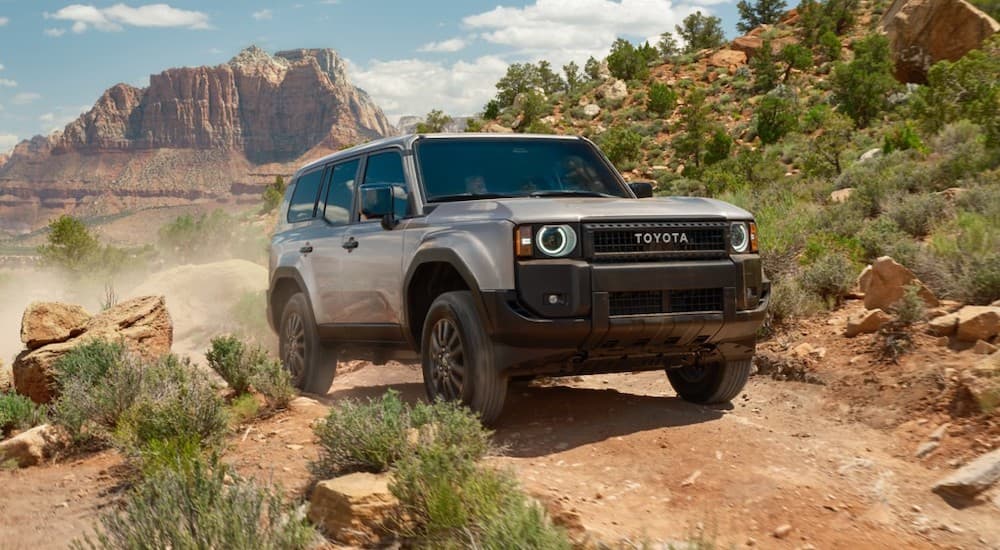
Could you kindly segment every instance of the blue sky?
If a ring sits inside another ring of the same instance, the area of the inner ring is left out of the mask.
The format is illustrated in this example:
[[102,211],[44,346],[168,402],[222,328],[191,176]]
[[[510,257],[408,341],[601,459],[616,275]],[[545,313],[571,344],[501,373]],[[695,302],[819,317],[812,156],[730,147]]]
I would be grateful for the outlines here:
[[118,2],[74,2],[41,0],[0,0],[0,153],[10,149],[17,141],[57,130],[88,109],[105,89],[120,81],[145,87],[149,75],[171,67],[222,64],[249,44],[255,44],[269,51],[305,47],[333,48],[349,61],[351,81],[369,91],[394,123],[401,114],[423,114],[435,107],[456,115],[476,113],[493,94],[495,82],[511,62],[549,59],[558,67],[572,59],[581,64],[589,55],[603,56],[616,35],[636,41],[656,37],[696,9],[722,16],[729,37],[735,36],[735,3],[718,0],[538,0],[501,2],[482,0],[403,2],[380,0],[301,0],[289,2],[204,1],[168,0],[164,3]]

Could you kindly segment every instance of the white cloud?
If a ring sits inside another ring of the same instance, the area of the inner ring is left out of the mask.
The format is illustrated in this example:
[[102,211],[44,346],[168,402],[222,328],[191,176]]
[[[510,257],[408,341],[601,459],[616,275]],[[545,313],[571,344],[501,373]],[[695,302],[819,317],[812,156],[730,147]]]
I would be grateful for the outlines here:
[[15,87],[18,85],[16,81],[9,79],[0,79],[0,87],[4,87],[11,88]]
[[208,15],[202,12],[178,9],[166,4],[152,4],[135,7],[120,3],[106,8],[98,8],[92,5],[74,4],[65,7],[52,14],[44,13],[45,17],[59,20],[72,21],[72,31],[79,34],[91,28],[104,32],[121,31],[125,26],[144,27],[178,27],[192,29],[211,29]]
[[22,105],[29,104],[43,97],[39,94],[34,92],[25,92],[23,93],[19,93],[15,95],[11,98],[11,103],[17,105]]
[[716,4],[726,0],[695,0],[694,4],[676,4],[670,0],[536,0],[533,4],[520,8],[498,6],[492,10],[463,18],[463,25],[480,33],[479,37],[492,43],[511,47],[516,54],[535,59],[544,57],[558,65],[570,60],[582,60],[591,55],[603,57],[616,37],[625,36],[653,39],[663,32],[670,31],[687,15],[698,9],[705,11],[704,5]]
[[50,123],[55,120],[55,114],[50,112],[49,113],[45,113],[38,117],[41,122],[48,122]]
[[9,22],[10,21],[8,17],[0,17],[0,27],[7,25]]
[[465,40],[461,38],[454,38],[438,42],[432,42],[425,44],[418,49],[419,52],[457,52],[465,48],[467,44]]
[[467,115],[477,113],[495,93],[494,83],[504,74],[508,65],[504,60],[494,56],[484,56],[470,62],[460,61],[450,65],[416,59],[385,61],[372,61],[366,68],[351,64],[350,72],[352,81],[369,92],[392,121],[403,115],[422,115],[433,109],[440,109],[451,115]]
[[9,152],[20,140],[16,135],[10,134],[0,134],[0,153]]
[[267,9],[262,10],[258,11],[252,13],[252,18],[259,21],[264,20],[270,20],[273,18],[273,14],[271,10]]
[[52,37],[59,37],[65,34],[66,29],[60,28],[47,28],[42,32],[46,35]]
[[5,66],[2,64],[0,64],[0,71],[4,70]]

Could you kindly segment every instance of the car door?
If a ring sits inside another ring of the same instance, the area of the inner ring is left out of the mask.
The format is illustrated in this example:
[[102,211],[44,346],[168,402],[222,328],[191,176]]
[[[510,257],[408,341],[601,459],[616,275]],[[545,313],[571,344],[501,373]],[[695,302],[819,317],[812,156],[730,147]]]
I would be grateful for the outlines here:
[[294,182],[285,221],[287,229],[282,232],[279,244],[286,264],[292,266],[303,278],[310,302],[315,305],[319,295],[316,282],[318,278],[312,256],[314,246],[324,235],[324,225],[316,219],[316,212],[325,172],[324,166],[299,175]]
[[330,165],[327,170],[327,184],[324,188],[317,211],[318,222],[322,229],[312,242],[312,259],[318,297],[318,307],[314,307],[317,323],[321,325],[349,322],[344,320],[342,299],[344,276],[344,264],[345,250],[342,246],[344,235],[352,219],[356,181],[361,162],[356,158]]
[[[402,338],[402,264],[403,232],[401,228],[385,230],[379,220],[364,220],[359,217],[357,223],[353,224],[345,231],[343,245],[346,253],[342,265],[344,296],[343,317],[353,324],[366,324],[373,334],[382,334],[379,339],[394,337]],[[364,175],[361,186],[376,184],[392,184],[395,188],[395,210],[397,218],[404,219],[409,215],[408,187],[404,173],[402,155],[398,149],[370,154],[365,162]]]

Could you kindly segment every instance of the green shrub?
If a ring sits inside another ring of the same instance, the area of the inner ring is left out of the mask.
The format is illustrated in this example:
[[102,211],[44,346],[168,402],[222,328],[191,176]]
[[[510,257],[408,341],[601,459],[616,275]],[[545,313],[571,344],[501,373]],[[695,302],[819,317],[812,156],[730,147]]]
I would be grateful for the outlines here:
[[794,102],[789,99],[774,95],[768,94],[761,101],[756,110],[755,123],[756,133],[764,144],[774,144],[787,134],[795,129],[797,122],[796,108]]
[[862,260],[869,263],[882,256],[890,256],[904,265],[914,265],[919,251],[917,243],[901,230],[897,224],[889,216],[881,216],[868,222],[858,234],[858,240],[863,252]]
[[0,392],[0,440],[15,430],[22,431],[44,423],[47,419],[46,407],[37,405],[27,397],[14,393]]
[[627,127],[616,125],[607,130],[600,138],[600,147],[616,167],[622,170],[622,165],[630,161],[634,162],[638,160],[641,154],[640,146],[642,141],[642,136]]
[[917,133],[909,123],[904,123],[894,126],[884,137],[882,150],[885,155],[898,150],[915,150],[921,152],[926,152],[926,147]]
[[279,362],[272,359],[257,345],[249,345],[235,336],[227,335],[211,339],[211,347],[206,353],[206,358],[211,368],[220,375],[237,395],[245,394],[252,387],[266,397],[271,406],[280,408],[285,407],[294,396],[295,392],[288,372],[284,370]]
[[705,15],[699,10],[685,17],[681,25],[675,25],[676,34],[681,38],[685,45],[684,53],[695,53],[703,49],[709,49],[721,46],[725,41],[725,35],[720,17]]
[[649,71],[647,64],[647,59],[643,53],[642,48],[637,48],[626,39],[618,38],[614,42],[606,59],[609,72],[616,78],[627,81],[637,79],[645,79]]
[[973,175],[995,165],[995,156],[986,148],[986,137],[981,126],[967,121],[963,120],[946,126],[932,139],[932,147],[939,157],[932,176],[938,188],[942,189],[952,186],[962,179]]
[[904,290],[904,294],[901,299],[894,304],[891,309],[895,313],[897,322],[904,326],[910,326],[918,322],[922,321],[926,313],[925,303],[919,294],[920,287],[916,285],[908,285]]
[[872,34],[854,43],[855,57],[848,63],[838,63],[834,68],[831,79],[835,98],[845,111],[854,121],[858,127],[865,127],[885,109],[888,94],[897,86],[891,71],[893,66],[888,39],[880,34]]
[[120,417],[133,403],[142,390],[143,370],[140,359],[127,351],[123,343],[95,340],[81,344],[53,363],[53,374],[58,396],[53,405],[53,420],[67,428],[74,439],[80,441],[92,438],[105,439],[117,424]]
[[524,548],[568,549],[572,546],[563,531],[551,525],[538,505],[530,502],[520,490],[513,475],[480,466],[448,445],[436,443],[419,448],[396,463],[390,489],[399,500],[404,513],[412,522],[412,526],[405,534],[416,539],[421,546],[437,548],[487,548],[491,549]]
[[818,258],[811,264],[805,267],[801,279],[801,284],[805,290],[819,297],[828,305],[839,305],[845,295],[849,293],[856,279],[858,272],[847,257],[838,253],[828,253]]
[[397,392],[391,390],[379,398],[366,401],[346,400],[333,407],[324,422],[316,426],[314,430],[319,440],[320,458],[309,466],[319,478],[359,471],[380,472],[387,470],[411,450],[412,445],[434,442],[449,446],[456,453],[476,461],[490,451],[490,432],[484,429],[473,414],[458,405],[447,402],[428,404],[419,403],[412,407],[402,402]]
[[804,290],[800,282],[795,277],[783,277],[773,282],[771,289],[771,297],[768,309],[768,327],[775,327],[785,325],[793,320],[809,316],[820,310],[822,306],[817,297]]
[[219,464],[209,465],[197,462],[186,468],[163,468],[131,490],[125,497],[120,509],[101,516],[99,529],[93,541],[89,536],[74,545],[79,548],[129,549],[136,548],[222,548],[238,550],[263,549],[277,550],[310,548],[319,541],[318,534],[298,512],[285,502],[280,489],[256,485],[254,481],[241,478],[232,470]]
[[897,193],[889,196],[883,209],[899,228],[913,237],[923,237],[929,234],[935,224],[940,223],[945,216],[948,205],[946,200],[941,196],[929,193],[903,194]]
[[129,266],[130,256],[129,251],[109,245],[102,245],[99,240],[86,226],[81,220],[69,215],[63,215],[49,223],[45,244],[38,247],[37,252],[45,264],[66,270],[77,275],[90,274],[106,275],[116,273]]
[[293,385],[289,372],[276,359],[265,358],[262,362],[258,363],[251,381],[253,387],[266,398],[270,406],[281,409],[286,408],[297,392]]
[[254,420],[260,412],[260,404],[254,395],[248,393],[240,395],[232,400],[229,405],[230,415],[230,419],[234,425],[242,424]]
[[1000,298],[1000,232],[997,220],[969,212],[961,212],[955,219],[936,228],[930,239],[930,249],[921,258],[916,270],[918,276],[938,294],[970,303],[987,304]]
[[143,374],[143,386],[135,401],[119,418],[113,434],[113,439],[117,447],[130,457],[135,457],[141,465],[147,466],[149,455],[158,455],[164,446],[171,448],[185,448],[196,442],[204,450],[214,450],[218,448],[227,430],[228,420],[224,403],[215,390],[198,370],[187,361],[182,361],[173,356],[167,356],[144,367]]
[[262,198],[263,202],[262,207],[262,213],[270,213],[276,210],[283,198],[286,188],[284,179],[281,175],[275,176],[275,181],[267,185],[264,190]]
[[710,165],[715,164],[728,158],[733,144],[733,140],[725,129],[721,128],[717,128],[711,135],[706,145],[704,160],[706,165]]
[[677,99],[677,94],[671,87],[666,84],[658,82],[655,82],[650,85],[648,94],[647,107],[650,111],[661,116],[667,115],[673,111],[676,105]]

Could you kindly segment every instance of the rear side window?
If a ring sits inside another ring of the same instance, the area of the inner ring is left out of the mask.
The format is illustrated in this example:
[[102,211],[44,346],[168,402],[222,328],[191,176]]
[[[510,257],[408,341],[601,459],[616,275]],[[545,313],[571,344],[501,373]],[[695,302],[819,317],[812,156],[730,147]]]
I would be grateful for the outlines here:
[[409,216],[408,193],[402,163],[402,156],[396,152],[387,152],[370,156],[367,161],[364,181],[364,185],[379,184],[390,184],[398,186],[395,195],[395,215],[400,218]]
[[324,216],[326,220],[332,224],[347,224],[350,220],[350,214],[353,201],[356,176],[360,160],[353,160],[334,167],[330,184],[328,188],[325,204]]
[[316,203],[323,179],[324,170],[320,169],[310,173],[300,176],[296,183],[290,202],[287,220],[292,223],[308,220],[314,218]]

